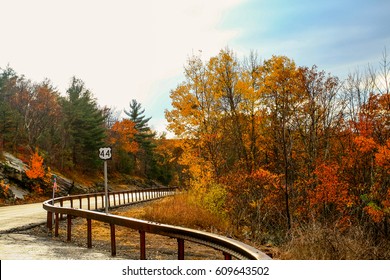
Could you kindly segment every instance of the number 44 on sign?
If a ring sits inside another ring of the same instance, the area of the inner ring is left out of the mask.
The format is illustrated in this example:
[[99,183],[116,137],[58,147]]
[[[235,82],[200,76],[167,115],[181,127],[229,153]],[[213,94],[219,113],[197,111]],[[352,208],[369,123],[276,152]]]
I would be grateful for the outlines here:
[[110,147],[101,147],[103,148],[99,148],[99,155],[100,159],[105,160],[110,160],[112,157],[112,148]]

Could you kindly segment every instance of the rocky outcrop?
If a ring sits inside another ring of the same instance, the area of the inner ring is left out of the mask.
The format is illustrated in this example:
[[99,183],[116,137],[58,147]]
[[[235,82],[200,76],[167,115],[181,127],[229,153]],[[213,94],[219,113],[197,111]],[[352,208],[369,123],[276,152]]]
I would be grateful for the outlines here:
[[[7,188],[0,188],[0,197],[11,202],[16,199],[21,199],[30,194],[31,184],[31,180],[25,175],[25,171],[28,167],[25,163],[11,154],[3,151],[3,158],[0,162],[0,182]],[[104,192],[104,184],[103,180],[95,183],[89,186],[84,186],[57,173],[53,172],[56,176],[56,180],[58,189],[55,196],[62,196],[80,194],[98,192]],[[128,189],[140,189],[164,187],[164,186],[153,180],[138,178],[134,178],[128,175],[122,175],[121,178],[116,178],[116,184],[112,184],[109,179],[108,190],[112,191]],[[51,196],[50,186],[46,186],[47,193],[45,194]]]
[[3,153],[3,159],[0,163],[0,182],[2,185],[2,191],[0,194],[1,197],[11,200],[17,199],[15,198],[23,199],[25,195],[29,194],[29,192],[24,186],[24,180],[23,176],[25,168],[27,167],[21,160],[6,152]]
[[[28,179],[25,174],[25,170],[29,167],[25,163],[11,154],[3,151],[3,160],[0,160],[0,181],[4,187],[0,193],[0,197],[4,198],[10,201],[17,199],[23,199],[25,196],[30,194],[30,191],[28,187]],[[71,180],[66,178],[59,174],[54,173],[57,178],[57,184],[58,188],[57,195],[64,196],[62,195],[79,194],[90,192],[90,188],[78,184]]]

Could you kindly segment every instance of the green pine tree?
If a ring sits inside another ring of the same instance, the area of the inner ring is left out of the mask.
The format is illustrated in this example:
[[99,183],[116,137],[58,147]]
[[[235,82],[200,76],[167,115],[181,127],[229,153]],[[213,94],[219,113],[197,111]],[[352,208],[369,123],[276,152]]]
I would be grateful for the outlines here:
[[11,98],[16,89],[15,85],[18,78],[14,70],[9,67],[7,67],[0,72],[0,151],[7,147],[13,147],[15,139],[15,133],[20,115],[16,110],[12,108],[10,101]]
[[135,135],[135,141],[139,144],[139,149],[138,153],[134,155],[134,160],[137,170],[140,174],[148,177],[149,178],[153,177],[152,173],[155,165],[154,155],[153,151],[155,147],[153,141],[155,134],[150,128],[148,123],[152,117],[146,118],[144,114],[145,110],[140,103],[133,99],[129,105],[130,109],[129,111],[124,110],[125,114],[129,117],[129,119],[135,123],[135,129],[138,131]]
[[89,90],[85,88],[84,82],[77,78],[73,77],[70,86],[67,91],[68,96],[63,101],[64,125],[65,138],[68,155],[68,162],[71,162],[74,167],[78,167],[84,170],[94,170],[99,164],[99,159],[97,155],[98,149],[104,144],[105,132],[105,124],[106,116],[103,110],[99,109],[95,100]]

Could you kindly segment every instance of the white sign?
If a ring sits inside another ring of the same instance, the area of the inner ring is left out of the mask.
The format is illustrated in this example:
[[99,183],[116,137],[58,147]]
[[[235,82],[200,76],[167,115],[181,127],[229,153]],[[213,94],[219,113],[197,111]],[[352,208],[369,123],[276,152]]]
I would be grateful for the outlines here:
[[101,147],[103,148],[99,148],[99,158],[103,160],[110,160],[112,157],[112,148],[110,147]]

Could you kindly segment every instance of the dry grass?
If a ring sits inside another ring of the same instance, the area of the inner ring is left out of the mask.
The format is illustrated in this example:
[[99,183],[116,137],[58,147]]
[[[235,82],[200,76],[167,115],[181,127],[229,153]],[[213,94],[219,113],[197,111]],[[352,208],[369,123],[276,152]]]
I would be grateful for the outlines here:
[[294,229],[291,233],[291,240],[280,248],[280,253],[278,257],[282,259],[307,260],[349,260],[390,259],[390,242],[384,241],[375,243],[371,237],[367,235],[363,229],[358,227],[353,227],[342,232],[337,227],[325,226],[314,222],[304,227]]
[[226,220],[218,216],[203,208],[194,202],[193,202],[190,195],[184,193],[170,197],[165,198],[155,203],[151,203],[144,207],[142,209],[138,214],[132,212],[128,213],[133,216],[137,216],[138,218],[157,222],[197,229],[215,232],[227,233],[229,228],[228,223]]
[[[226,229],[226,223],[217,218],[193,203],[189,203],[187,196],[177,195],[179,196],[170,197],[155,201],[124,208],[111,212],[113,214],[170,224],[206,230],[213,229],[218,232]],[[177,240],[172,238],[151,234],[146,234],[146,250],[148,259],[177,259]],[[135,230],[117,226],[116,233],[117,256],[130,259],[139,259],[139,233]],[[110,225],[96,221],[92,221],[92,231],[93,247],[110,252]],[[185,242],[185,259],[223,259],[222,253],[210,248],[190,242]],[[72,222],[72,241],[81,246],[85,246],[86,242],[86,223],[85,219],[74,219]],[[66,226],[63,222],[59,234],[62,239],[66,239]]]

